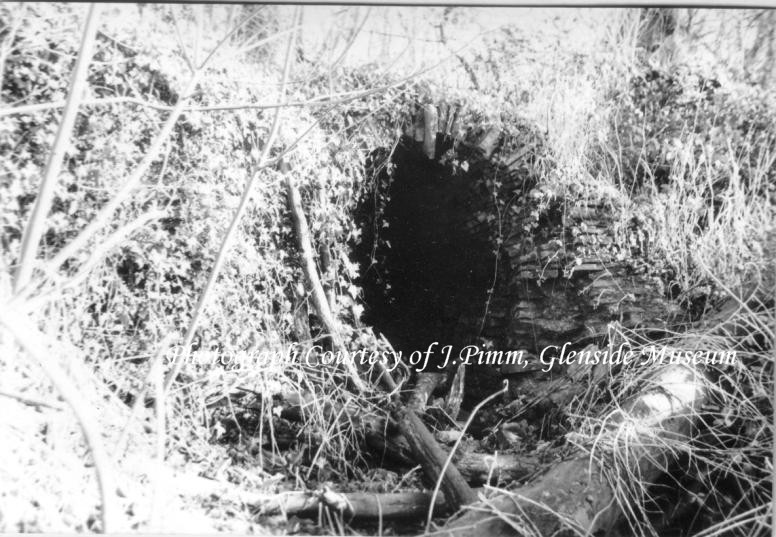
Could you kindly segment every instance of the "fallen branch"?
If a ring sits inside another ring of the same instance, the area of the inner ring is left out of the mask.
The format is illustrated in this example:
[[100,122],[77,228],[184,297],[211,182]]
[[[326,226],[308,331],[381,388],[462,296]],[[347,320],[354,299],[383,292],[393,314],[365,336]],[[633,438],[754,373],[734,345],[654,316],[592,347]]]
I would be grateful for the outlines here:
[[[414,458],[422,467],[429,482],[434,483],[441,479],[441,488],[450,505],[454,509],[475,501],[476,497],[463,477],[453,465],[446,465],[446,455],[424,424],[413,410],[403,405],[398,396],[398,387],[381,362],[377,362],[381,381],[393,402],[391,411],[391,415],[396,422],[399,430],[407,441]],[[287,168],[282,166],[286,174],[286,185],[290,209],[302,259],[302,268],[309,287],[314,308],[329,334],[336,350],[345,351],[345,345],[341,337],[338,323],[332,314],[316,267],[311,237],[301,202],[301,196]],[[360,391],[366,391],[366,387],[352,361],[345,360],[344,363],[348,369],[349,377]]]
[[[542,466],[539,458],[535,456],[510,453],[482,453],[465,447],[454,454],[453,461],[457,469],[470,485],[492,484],[499,481],[506,482],[517,482],[537,472]],[[365,433],[365,441],[372,451],[404,465],[413,465],[418,464],[407,441],[399,434],[386,433],[386,426],[376,423],[374,427],[370,426]]]
[[[468,448],[455,453],[453,460],[455,466],[468,483],[475,486],[499,481],[514,482],[522,480],[534,473],[542,466],[538,457],[529,455],[519,455],[512,453],[485,453],[473,451]],[[418,462],[414,457],[407,441],[400,434],[385,434],[383,429],[374,428],[366,431],[365,438],[368,446],[377,453],[406,465],[414,465]]]
[[441,488],[450,506],[454,510],[476,501],[477,497],[459,471],[456,466],[447,463],[447,454],[439,445],[418,416],[414,411],[400,404],[392,413],[398,424],[399,430],[406,441],[416,463],[420,464],[429,482],[435,483],[441,480]]
[[462,366],[457,367],[451,383],[449,391],[442,406],[445,413],[454,420],[457,420],[460,413],[460,409],[463,402],[465,383],[466,367],[461,365]]
[[[486,453],[473,451],[465,447],[452,457],[456,468],[468,483],[475,486],[500,482],[514,482],[522,480],[538,471],[542,466],[537,456],[508,453]],[[414,466],[419,463],[406,439],[402,436],[396,421],[376,415],[365,414],[353,415],[332,407],[331,412],[337,412],[343,423],[356,428],[363,429],[365,442],[372,452],[402,465]],[[281,417],[295,421],[303,421],[303,413],[299,405],[283,409]],[[296,437],[279,438],[277,443],[287,446],[296,441]],[[449,450],[442,448],[445,459]]]
[[[289,210],[291,214],[302,262],[302,268],[310,293],[315,312],[327,331],[334,347],[338,351],[345,352],[345,345],[342,339],[339,325],[331,311],[328,300],[319,276],[315,261],[311,235],[305,214],[302,205],[300,193],[287,166],[282,164],[281,169],[285,174]],[[352,361],[344,360],[350,379],[358,390],[362,392],[366,391],[365,385]]]
[[[293,492],[274,494],[244,495],[242,500],[253,506],[262,515],[274,515],[283,514],[287,516],[294,515],[298,517],[317,517],[321,509],[325,507],[340,513],[352,519],[398,519],[421,518],[427,513],[431,500],[431,494],[424,492],[370,493],[337,493],[327,488],[322,491],[310,492]],[[440,496],[435,505],[435,512],[442,514],[450,512],[449,506],[445,503],[444,498]]]
[[[455,442],[447,456],[438,481],[436,483],[432,494],[431,505],[428,512],[426,527],[426,531],[429,531],[433,516],[433,512],[434,504],[438,496],[441,483],[445,470],[453,464],[453,458],[457,451],[461,443],[464,434],[474,418],[476,414],[480,411],[483,406],[498,396],[506,392],[507,388],[507,383],[505,382],[502,389],[481,401],[472,411],[469,417],[461,430],[461,435]],[[477,496],[471,489],[467,489],[471,494],[465,505],[476,500]]]
[[[440,533],[452,537],[517,535],[517,528],[532,527],[537,535],[554,535],[566,528],[588,535],[609,532],[623,517],[621,499],[606,474],[614,469],[610,457],[596,458],[595,453],[579,452],[574,458],[559,463],[535,483],[476,505],[460,516],[450,521]],[[668,441],[689,441],[693,426],[692,417],[707,396],[704,378],[693,369],[677,365],[665,367],[651,378],[651,388],[608,416],[604,421],[604,430],[596,440],[596,445],[612,446],[612,452],[620,458],[626,472],[638,475],[641,482],[652,482],[663,473],[674,459]]]
[[[324,508],[344,515],[351,519],[367,520],[420,518],[426,514],[430,504],[431,494],[426,492],[410,491],[391,493],[339,493],[328,487],[315,491],[290,491],[274,493],[248,491],[229,483],[173,471],[164,468],[159,471],[167,483],[170,492],[185,497],[217,497],[222,501],[234,502],[249,506],[260,516],[275,516],[280,515],[312,518],[317,517]],[[442,496],[436,502],[435,511],[441,514],[452,512]]]

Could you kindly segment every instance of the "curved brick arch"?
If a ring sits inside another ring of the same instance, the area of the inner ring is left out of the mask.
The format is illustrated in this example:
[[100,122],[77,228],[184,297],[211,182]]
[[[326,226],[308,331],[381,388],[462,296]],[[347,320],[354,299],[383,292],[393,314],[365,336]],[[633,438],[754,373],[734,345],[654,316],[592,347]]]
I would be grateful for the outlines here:
[[[394,151],[382,151],[381,157],[391,162],[394,176],[387,180],[391,197],[384,216],[390,226],[381,233],[392,245],[379,262],[389,273],[380,285],[408,286],[393,292],[396,304],[366,319],[386,334],[398,349],[423,350],[432,341],[460,346],[488,342],[503,350],[521,350],[538,354],[545,346],[577,341],[605,332],[609,322],[617,321],[626,326],[663,327],[678,310],[663,295],[659,281],[648,274],[639,244],[623,252],[622,241],[615,238],[615,208],[609,200],[585,200],[583,196],[562,195],[548,191],[528,165],[533,155],[523,146],[508,143],[504,130],[496,121],[485,122],[480,129],[461,129],[461,104],[420,105]],[[501,377],[498,368],[473,368],[476,393],[497,385]],[[505,203],[496,210],[499,197]]]

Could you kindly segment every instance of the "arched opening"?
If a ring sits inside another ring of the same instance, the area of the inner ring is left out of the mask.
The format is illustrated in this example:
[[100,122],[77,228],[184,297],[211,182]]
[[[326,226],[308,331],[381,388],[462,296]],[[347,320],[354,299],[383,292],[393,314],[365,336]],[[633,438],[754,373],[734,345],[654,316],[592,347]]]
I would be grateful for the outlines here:
[[[481,197],[479,176],[483,173],[483,166],[463,169],[451,160],[443,163],[428,158],[412,139],[404,137],[389,157],[383,150],[375,151],[371,158],[374,188],[362,201],[358,210],[363,238],[356,250],[361,267],[365,307],[364,321],[386,337],[396,349],[407,355],[414,351],[424,351],[436,341],[435,351],[452,344],[454,355],[461,346],[472,343],[480,334],[489,291],[493,287],[495,255],[487,222],[480,226],[471,213],[475,200]],[[430,362],[433,367],[440,365],[444,355],[437,351]]]

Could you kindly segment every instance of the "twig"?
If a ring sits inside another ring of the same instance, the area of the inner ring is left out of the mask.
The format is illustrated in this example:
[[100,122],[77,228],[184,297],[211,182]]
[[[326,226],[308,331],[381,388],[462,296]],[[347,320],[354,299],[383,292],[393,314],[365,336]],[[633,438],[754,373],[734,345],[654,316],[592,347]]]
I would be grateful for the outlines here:
[[28,222],[24,229],[19,264],[14,284],[14,292],[26,285],[32,273],[37,252],[44,229],[44,224],[52,203],[55,187],[62,164],[64,155],[70,140],[75,120],[86,82],[88,67],[92,56],[101,5],[94,3],[90,5],[86,20],[86,26],[82,36],[81,44],[63,114],[46,167],[37,197]]
[[367,11],[362,21],[358,27],[354,30],[340,55],[338,57],[328,68],[330,74],[336,67],[346,56],[353,45],[358,36],[361,32],[367,21],[371,12],[371,6],[367,8]]
[[97,36],[101,37],[109,41],[125,55],[130,56],[137,55],[138,51],[128,45],[117,38],[101,30],[97,30]]
[[[343,92],[318,96],[304,101],[295,101],[279,103],[253,103],[247,102],[205,106],[183,106],[183,112],[212,112],[254,110],[270,110],[278,108],[288,108],[319,107],[346,104],[354,100],[396,87],[407,80],[368,90]],[[163,112],[172,112],[176,107],[151,102],[136,97],[122,96],[82,100],[81,106],[108,106],[118,104],[128,104],[140,106]],[[64,107],[67,101],[61,100],[52,102],[6,107],[0,108],[0,117],[11,115],[28,114]]]
[[203,7],[200,3],[200,5],[193,6],[195,14],[195,37],[193,49],[193,61],[195,65],[198,65],[199,55],[199,51],[201,43],[203,26]]
[[123,451],[124,445],[131,423],[135,420],[140,409],[144,404],[145,396],[150,385],[155,382],[157,375],[163,372],[162,361],[170,345],[175,338],[175,334],[168,334],[159,344],[158,348],[154,357],[151,362],[149,370],[140,390],[136,394],[129,416],[124,426],[121,431],[114,447],[114,455],[120,460],[123,455]]
[[[50,282],[31,281],[13,296],[9,303],[28,313],[40,305],[57,296],[65,290],[76,286],[89,276],[92,269],[112,250],[120,245],[122,241],[151,220],[161,218],[169,214],[163,211],[155,210],[142,215],[122,227],[111,235],[91,253],[87,261],[81,266],[76,274],[70,277],[61,277],[56,274],[56,268],[47,263],[41,268],[48,278]],[[45,291],[41,290],[42,284],[53,282],[53,286]],[[36,290],[39,292],[32,296]]]
[[190,58],[186,48],[178,22],[178,17],[176,16],[174,6],[170,10],[170,14],[172,19],[179,48],[182,56],[186,64],[191,72],[193,73],[196,71],[194,62]]
[[464,436],[467,429],[473,420],[474,417],[484,405],[500,395],[505,393],[508,388],[508,382],[505,380],[501,389],[483,400],[473,409],[463,427],[459,436],[449,453],[442,471],[435,485],[431,499],[426,524],[426,532],[430,532],[430,527],[433,516],[434,507],[445,472],[452,462],[452,460]]
[[[86,277],[91,269],[96,265],[111,251],[120,245],[128,237],[151,221],[161,219],[166,217],[170,214],[164,210],[153,210],[142,214],[120,228],[110,235],[100,244],[95,249],[73,277],[67,279],[63,284],[63,288],[71,287]],[[49,263],[43,267],[44,272],[53,280],[57,279],[56,269],[59,268]],[[25,290],[21,290],[20,294],[24,294]]]
[[1,391],[0,389],[0,397],[6,397],[17,400],[19,402],[29,406],[44,407],[59,411],[64,410],[62,406],[56,403],[52,403],[35,398],[9,392]]
[[[156,421],[156,463],[160,469],[164,467],[166,442],[165,403],[164,380],[164,371],[161,358],[157,360],[152,366],[152,377],[154,381]],[[154,486],[150,520],[152,530],[161,532],[163,528],[162,521],[163,516],[161,507],[164,490],[162,485],[161,472],[154,476],[153,485]],[[159,358],[164,354],[160,353]]]
[[110,218],[121,203],[127,199],[130,193],[140,182],[148,169],[155,160],[167,140],[183,110],[183,104],[195,87],[202,71],[197,71],[193,75],[174,109],[168,118],[151,146],[138,166],[124,182],[122,186],[113,198],[109,200],[91,221],[80,233],[56,254],[49,264],[52,269],[56,269],[85,246],[88,241],[101,229]]
[[[20,4],[22,12],[16,16],[12,16],[14,20],[10,26],[10,30],[6,30],[6,34],[0,47],[0,87],[4,86],[3,85],[5,69],[5,63],[9,55],[13,50],[17,33],[23,22],[26,9],[26,5]],[[8,47],[6,50],[5,43],[8,42]]]
[[301,25],[297,24],[285,30],[278,32],[273,35],[237,49],[231,56],[238,56],[246,53],[260,47],[281,37],[287,34],[292,33],[301,28]]

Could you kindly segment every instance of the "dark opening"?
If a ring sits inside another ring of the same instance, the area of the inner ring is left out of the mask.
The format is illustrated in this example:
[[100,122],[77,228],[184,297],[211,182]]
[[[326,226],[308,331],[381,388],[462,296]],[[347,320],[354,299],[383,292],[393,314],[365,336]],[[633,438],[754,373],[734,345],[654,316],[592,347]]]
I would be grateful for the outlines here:
[[[462,172],[427,158],[411,139],[403,139],[385,166],[385,152],[377,151],[372,158],[375,188],[362,201],[359,212],[362,228],[362,240],[358,249],[366,308],[364,320],[387,337],[396,350],[401,350],[405,356],[414,351],[425,351],[432,342],[439,342],[438,350],[445,345],[454,345],[453,353],[457,355],[457,348],[470,343],[476,338],[493,274],[494,254],[487,238],[487,229],[478,234],[471,229],[472,216],[470,206],[476,171]],[[430,362],[435,368],[445,358],[439,351]]]

